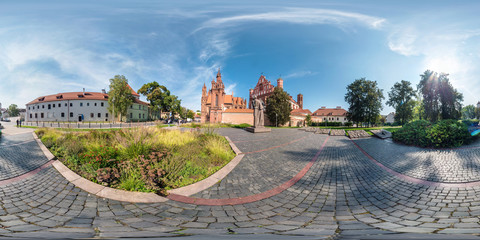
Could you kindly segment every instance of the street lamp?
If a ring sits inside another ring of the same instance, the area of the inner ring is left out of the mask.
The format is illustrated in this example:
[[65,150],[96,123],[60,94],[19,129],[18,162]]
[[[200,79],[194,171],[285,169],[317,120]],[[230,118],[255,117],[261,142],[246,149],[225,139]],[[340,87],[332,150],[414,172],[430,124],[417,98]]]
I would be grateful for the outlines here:
[[275,112],[276,116],[276,127],[278,127],[278,123],[277,118],[278,114],[276,113]]

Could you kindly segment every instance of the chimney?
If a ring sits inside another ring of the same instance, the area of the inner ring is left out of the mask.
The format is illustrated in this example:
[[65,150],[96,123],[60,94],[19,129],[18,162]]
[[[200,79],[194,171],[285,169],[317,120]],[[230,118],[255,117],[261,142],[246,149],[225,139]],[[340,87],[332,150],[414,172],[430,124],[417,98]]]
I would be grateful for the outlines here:
[[277,87],[280,87],[278,88],[283,89],[283,80],[284,79],[281,78],[277,79]]
[[321,109],[326,109],[326,107],[324,106],[322,106]]
[[101,90],[103,94],[106,94],[106,90],[104,89]]
[[338,106],[335,108],[340,109],[341,109],[341,106]]
[[303,109],[303,96],[302,94],[298,94],[297,97],[297,102],[299,106],[300,109]]
[[83,88],[83,94],[85,94],[85,88]]

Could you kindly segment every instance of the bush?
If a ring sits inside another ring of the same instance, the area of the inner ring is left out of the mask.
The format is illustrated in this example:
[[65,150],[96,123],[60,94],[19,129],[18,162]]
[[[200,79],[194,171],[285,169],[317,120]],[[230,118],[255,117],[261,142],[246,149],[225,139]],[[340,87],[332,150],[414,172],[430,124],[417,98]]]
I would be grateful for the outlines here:
[[443,120],[433,124],[425,120],[417,120],[404,125],[402,128],[392,133],[394,140],[409,145],[413,145],[423,147],[433,147],[437,148],[458,147],[462,145],[467,144],[472,140],[472,138],[466,126],[459,122],[452,120]]

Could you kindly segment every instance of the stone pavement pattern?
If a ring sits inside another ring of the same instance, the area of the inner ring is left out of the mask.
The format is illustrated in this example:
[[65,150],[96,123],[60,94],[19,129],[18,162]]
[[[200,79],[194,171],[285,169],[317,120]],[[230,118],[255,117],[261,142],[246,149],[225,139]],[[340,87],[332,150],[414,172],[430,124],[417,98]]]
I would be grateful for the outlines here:
[[[66,180],[52,167],[45,168],[33,176],[8,184],[0,184],[0,236],[11,237],[59,238],[67,236],[71,238],[104,237],[172,237],[182,235],[190,239],[212,238],[224,239],[229,232],[228,238],[265,238],[269,239],[322,238],[336,238],[403,239],[408,237],[433,238],[428,233],[471,234],[466,236],[436,235],[435,238],[474,238],[473,234],[480,234],[480,187],[459,188],[435,187],[407,182],[383,170],[362,153],[347,137],[322,135],[293,129],[274,129],[268,134],[252,134],[239,129],[219,129],[220,133],[229,137],[245,155],[241,163],[220,183],[199,193],[194,197],[213,198],[228,198],[252,195],[276,187],[291,178],[312,159],[326,140],[326,144],[315,163],[303,178],[290,188],[270,198],[241,205],[203,206],[170,201],[153,204],[135,204],[99,198],[82,191]],[[21,135],[4,135],[0,141],[0,153],[5,158],[3,163],[12,165],[21,158],[26,162],[43,161],[38,150],[29,145],[32,138]],[[372,138],[354,141],[375,157],[374,151],[380,148],[387,148],[390,143]],[[398,148],[407,151],[399,161],[414,165],[416,158],[430,153],[417,149]],[[31,155],[15,154],[7,148],[16,141],[26,143],[18,145],[30,149]],[[462,160],[465,156],[461,150],[452,150],[452,156]],[[476,182],[476,177],[465,174],[462,178]],[[430,177],[439,172],[428,172],[428,168],[420,168]],[[11,172],[10,178],[18,176],[22,172]],[[386,165],[385,159],[375,158]],[[372,150],[369,145],[378,146]]]

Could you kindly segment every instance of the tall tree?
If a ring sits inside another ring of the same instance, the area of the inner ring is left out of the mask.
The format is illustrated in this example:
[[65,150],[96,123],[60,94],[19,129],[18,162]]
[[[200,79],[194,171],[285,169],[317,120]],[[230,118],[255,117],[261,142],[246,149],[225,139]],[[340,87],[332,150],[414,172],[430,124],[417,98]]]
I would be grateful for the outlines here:
[[476,117],[476,107],[473,105],[468,105],[462,108],[462,119],[475,119]]
[[143,85],[138,91],[138,93],[143,95],[147,97],[147,99],[150,103],[150,107],[152,114],[155,113],[160,113],[160,117],[161,119],[162,111],[167,108],[165,106],[166,102],[165,99],[170,93],[168,89],[165,86],[161,85],[155,81]]
[[357,127],[360,123],[367,123],[370,125],[376,122],[382,108],[382,104],[381,102],[384,98],[383,94],[383,90],[378,88],[378,85],[376,81],[367,80],[364,78],[356,79],[354,82],[347,86],[347,92],[345,95],[345,100],[349,105],[349,109],[347,115],[348,120],[357,123]]
[[413,117],[413,109],[415,106],[415,102],[413,98],[416,96],[415,91],[411,86],[410,82],[403,80],[400,82],[395,83],[390,92],[388,93],[389,99],[386,104],[395,108],[395,121],[400,123],[402,125],[410,121]]
[[423,106],[425,114],[425,118],[433,122],[437,121],[439,119],[459,119],[461,116],[461,110],[463,98],[463,95],[456,90],[451,84],[448,77],[448,74],[444,73],[439,74],[430,70],[426,70],[423,74],[420,75],[421,79],[419,84],[417,85],[418,91],[422,93],[423,101]]
[[278,125],[283,125],[290,121],[290,111],[291,113],[290,96],[281,88],[275,87],[273,94],[267,98],[266,109],[266,114],[271,123],[275,120]]
[[308,126],[311,126],[312,124],[312,118],[310,114],[307,114],[306,118],[305,116],[305,121]]
[[10,117],[15,117],[19,116],[19,109],[18,109],[16,104],[12,104],[8,107],[7,112]]
[[118,116],[120,116],[120,119],[127,115],[127,112],[134,100],[134,96],[132,94],[132,90],[128,86],[128,80],[122,75],[115,75],[114,78],[110,79],[109,94],[108,101],[109,105],[108,109],[115,119]]
[[195,116],[195,112],[192,110],[188,110],[187,114],[187,118],[188,118],[193,120]]

